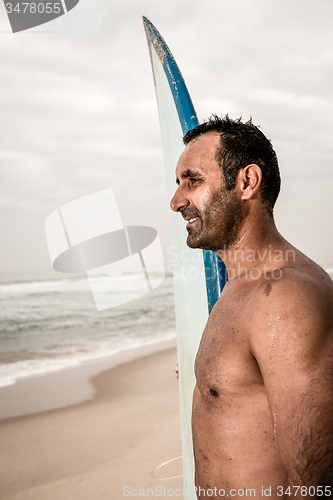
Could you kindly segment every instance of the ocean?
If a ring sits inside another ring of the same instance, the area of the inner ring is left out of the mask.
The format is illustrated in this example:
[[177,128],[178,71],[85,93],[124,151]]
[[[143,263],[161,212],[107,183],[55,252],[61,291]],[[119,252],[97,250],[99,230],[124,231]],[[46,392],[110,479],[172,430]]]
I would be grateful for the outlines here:
[[[116,356],[127,350],[139,349],[176,338],[173,287],[172,278],[166,277],[161,285],[151,292],[135,300],[113,308],[98,312],[94,300],[88,280],[84,275],[80,277],[53,280],[0,283],[0,387],[13,386],[19,379],[50,373],[81,364],[86,361],[109,356]],[[132,288],[142,279],[142,275],[124,273],[116,276],[97,276],[93,278],[97,289],[106,294],[122,294],[125,300]]]
[[[110,356],[116,357],[128,351],[137,349],[141,356],[145,348],[176,338],[173,286],[172,277],[166,277],[161,285],[151,292],[137,299],[119,306],[102,311],[97,311],[88,280],[84,275],[80,277],[52,280],[0,283],[0,388],[12,385],[19,380],[35,375],[42,375],[79,365],[87,361]],[[142,275],[126,273],[115,276],[94,276],[95,288],[106,294],[115,293],[123,295],[124,299],[142,278]],[[327,270],[333,279],[333,268]]]

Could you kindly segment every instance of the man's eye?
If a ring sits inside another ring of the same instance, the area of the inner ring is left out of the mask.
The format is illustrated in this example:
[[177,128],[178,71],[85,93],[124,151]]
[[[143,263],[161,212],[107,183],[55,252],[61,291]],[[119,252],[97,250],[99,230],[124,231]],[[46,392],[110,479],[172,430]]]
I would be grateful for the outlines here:
[[191,185],[192,184],[199,182],[200,181],[196,178],[190,178]]

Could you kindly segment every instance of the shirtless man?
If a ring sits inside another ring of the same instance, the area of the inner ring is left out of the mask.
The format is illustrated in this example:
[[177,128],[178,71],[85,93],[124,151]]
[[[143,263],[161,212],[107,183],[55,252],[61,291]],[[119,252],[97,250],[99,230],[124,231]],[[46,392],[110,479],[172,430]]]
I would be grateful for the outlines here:
[[197,494],[199,499],[242,498],[249,497],[278,499],[330,497],[333,489],[333,282],[323,270],[284,239],[275,228],[273,209],[280,187],[280,177],[276,155],[269,140],[250,122],[215,117],[186,134],[184,141],[187,145],[179,160],[176,171],[178,188],[171,202],[171,208],[180,213],[187,222],[188,247],[214,250],[225,263],[229,279],[210,315],[202,337],[195,364],[196,384],[193,400],[192,424]]

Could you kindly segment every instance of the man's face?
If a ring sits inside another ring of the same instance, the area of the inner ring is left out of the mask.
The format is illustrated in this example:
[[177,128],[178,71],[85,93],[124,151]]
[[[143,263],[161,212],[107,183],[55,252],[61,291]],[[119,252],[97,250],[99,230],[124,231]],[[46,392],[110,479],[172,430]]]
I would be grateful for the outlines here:
[[188,223],[186,227],[188,232],[187,243],[189,247],[218,251],[234,243],[238,235],[243,219],[241,204],[234,190],[226,190],[222,171],[215,158],[216,150],[220,145],[220,136],[215,133],[207,133],[195,139],[189,143],[180,157],[176,170],[176,179],[179,186],[170,204],[173,211],[180,212]]

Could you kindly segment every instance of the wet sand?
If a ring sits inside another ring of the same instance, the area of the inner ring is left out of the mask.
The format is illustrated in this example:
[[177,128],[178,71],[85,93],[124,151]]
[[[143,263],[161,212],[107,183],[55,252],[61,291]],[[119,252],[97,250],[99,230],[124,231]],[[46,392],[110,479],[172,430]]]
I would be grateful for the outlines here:
[[[157,465],[181,454],[178,384],[174,371],[177,351],[173,348],[117,366],[91,379],[96,391],[92,400],[60,409],[2,420],[0,424],[0,498],[15,500],[82,500],[102,499],[115,500],[134,497],[172,497],[172,491],[178,489],[176,498],[184,498],[178,493],[182,486],[182,478],[163,480],[153,479],[150,474]],[[181,474],[181,460],[177,460],[155,473],[161,476]]]

